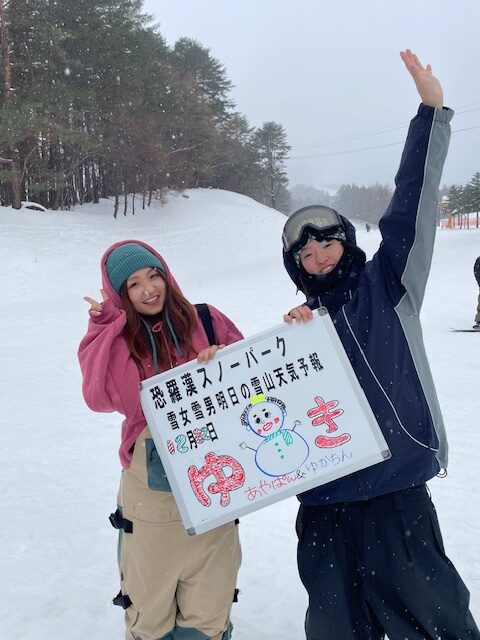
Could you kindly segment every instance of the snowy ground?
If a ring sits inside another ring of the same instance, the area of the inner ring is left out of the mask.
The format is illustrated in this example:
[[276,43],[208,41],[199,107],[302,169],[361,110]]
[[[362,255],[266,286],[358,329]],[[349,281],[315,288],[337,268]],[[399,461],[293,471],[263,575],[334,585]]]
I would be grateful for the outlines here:
[[[87,324],[87,307],[82,295],[98,296],[100,254],[114,241],[133,237],[149,242],[164,255],[188,298],[193,302],[209,301],[230,316],[247,336],[279,323],[283,312],[300,303],[281,263],[280,236],[285,217],[241,195],[211,190],[198,190],[171,197],[166,205],[114,220],[110,201],[69,212],[38,212],[0,208],[1,249],[0,260],[4,289],[0,319],[1,351],[0,389],[3,409],[0,420],[0,480],[3,516],[0,531],[0,587],[1,637],[19,640],[104,640],[124,637],[122,611],[110,603],[117,591],[116,534],[106,518],[114,508],[120,468],[117,456],[120,416],[92,414],[83,403],[76,350]],[[480,530],[480,485],[478,469],[480,335],[450,332],[448,327],[471,327],[478,293],[472,272],[473,262],[480,252],[480,230],[440,230],[423,313],[424,334],[449,434],[451,453],[448,479],[430,482],[448,552],[472,592],[472,613],[480,619],[480,555],[476,544]],[[294,519],[298,502],[293,498],[244,517],[241,525],[244,559],[239,579],[240,601],[234,607],[235,640],[297,640],[303,637],[303,618],[307,600],[296,573]],[[378,231],[367,232],[359,225],[358,242],[371,255],[380,241]]]

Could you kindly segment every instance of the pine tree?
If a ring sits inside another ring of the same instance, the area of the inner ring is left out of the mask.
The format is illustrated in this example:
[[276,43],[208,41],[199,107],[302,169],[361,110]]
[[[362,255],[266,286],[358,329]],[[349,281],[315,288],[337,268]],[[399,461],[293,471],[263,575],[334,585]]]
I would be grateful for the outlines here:
[[479,227],[480,201],[480,171],[476,171],[469,184],[470,188],[470,193],[472,209],[476,214],[476,227]]
[[279,124],[271,121],[265,123],[262,127],[256,130],[253,139],[253,145],[258,155],[260,170],[259,176],[260,182],[257,196],[260,201],[269,206],[287,212],[290,208],[289,194],[287,190],[288,180],[285,167],[285,161],[290,150],[284,128]]
[[175,44],[171,56],[171,60],[180,76],[189,78],[198,89],[201,100],[207,102],[219,120],[226,118],[234,105],[228,96],[233,84],[227,78],[225,67],[218,60],[211,56],[210,50],[202,46],[195,40],[188,38],[181,38]]

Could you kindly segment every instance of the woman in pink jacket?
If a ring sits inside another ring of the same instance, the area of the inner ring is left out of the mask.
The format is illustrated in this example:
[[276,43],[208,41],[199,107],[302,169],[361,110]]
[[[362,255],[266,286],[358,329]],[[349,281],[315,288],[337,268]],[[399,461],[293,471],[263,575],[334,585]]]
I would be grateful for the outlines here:
[[120,457],[123,469],[119,493],[119,508],[109,519],[120,532],[119,558],[122,589],[113,602],[125,608],[126,640],[228,640],[231,636],[230,610],[236,589],[236,579],[241,560],[238,526],[233,522],[196,536],[189,536],[185,530],[140,405],[139,384],[141,380],[196,358],[201,362],[208,362],[221,347],[242,339],[242,335],[232,322],[214,307],[208,306],[217,344],[211,345],[196,309],[184,296],[162,257],[147,244],[135,240],[116,243],[106,251],[101,260],[103,286],[101,303],[89,297],[84,298],[90,305],[88,330],[80,345],[79,358],[83,376],[83,392],[87,404],[93,411],[108,412],[117,411],[125,417],[122,427]]

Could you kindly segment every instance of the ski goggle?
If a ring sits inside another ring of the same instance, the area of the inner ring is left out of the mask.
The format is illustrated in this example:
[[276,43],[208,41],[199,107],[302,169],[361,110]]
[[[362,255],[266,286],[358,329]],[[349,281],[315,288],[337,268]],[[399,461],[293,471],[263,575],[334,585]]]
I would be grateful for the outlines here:
[[343,222],[338,213],[332,208],[320,205],[312,205],[300,209],[292,214],[287,220],[285,224],[282,236],[283,245],[285,252],[289,252],[301,241],[304,234],[307,229],[311,229],[316,233],[328,236],[328,231],[340,227],[344,229]]

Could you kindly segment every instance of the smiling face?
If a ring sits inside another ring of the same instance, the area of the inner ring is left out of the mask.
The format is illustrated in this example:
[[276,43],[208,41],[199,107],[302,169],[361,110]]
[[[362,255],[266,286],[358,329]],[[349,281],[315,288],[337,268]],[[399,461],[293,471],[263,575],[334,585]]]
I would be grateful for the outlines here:
[[128,297],[136,311],[142,315],[154,315],[160,313],[164,307],[166,294],[166,284],[164,279],[160,273],[156,268],[142,268],[130,275],[126,282],[126,288]]
[[249,427],[257,434],[264,437],[279,430],[283,423],[283,412],[280,406],[272,402],[262,402],[255,405],[250,412],[248,419]]
[[319,241],[311,238],[300,251],[300,260],[303,267],[308,274],[315,275],[327,275],[335,268],[344,252],[344,248],[341,242],[335,239]]

